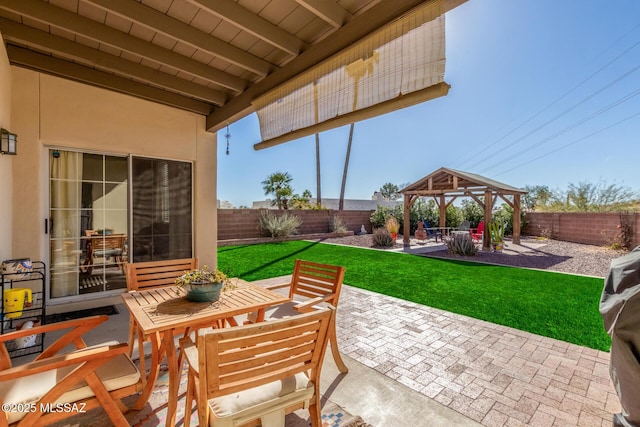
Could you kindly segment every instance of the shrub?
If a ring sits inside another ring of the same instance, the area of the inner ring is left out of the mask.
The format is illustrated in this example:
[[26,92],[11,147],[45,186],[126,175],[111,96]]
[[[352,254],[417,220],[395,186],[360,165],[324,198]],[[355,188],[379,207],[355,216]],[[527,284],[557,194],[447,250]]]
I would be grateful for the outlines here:
[[390,216],[386,219],[385,223],[385,227],[389,233],[393,234],[397,234],[399,232],[399,228],[400,226],[398,221],[394,216]]
[[301,221],[299,217],[295,215],[287,213],[276,215],[271,210],[264,210],[261,214],[258,223],[258,228],[263,236],[264,235],[274,237],[282,237],[289,236],[296,233],[297,229],[301,225]]
[[377,210],[372,213],[370,219],[373,229],[384,227],[387,217],[391,214],[391,210],[389,208],[382,206],[378,206]]
[[340,216],[333,216],[331,219],[329,226],[330,232],[343,233],[347,232],[348,231],[346,226],[344,222]]
[[383,247],[393,247],[395,244],[395,242],[386,228],[378,228],[374,229],[372,238],[374,246]]
[[466,234],[456,234],[447,243],[449,253],[458,255],[467,256],[474,256],[477,252],[477,248],[473,242],[470,235]]

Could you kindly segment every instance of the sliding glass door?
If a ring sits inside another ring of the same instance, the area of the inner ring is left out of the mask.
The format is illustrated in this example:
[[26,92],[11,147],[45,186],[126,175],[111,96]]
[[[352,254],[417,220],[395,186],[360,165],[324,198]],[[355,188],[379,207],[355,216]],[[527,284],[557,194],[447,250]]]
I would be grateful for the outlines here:
[[50,207],[49,224],[51,276],[50,285],[50,298],[57,298],[126,288],[124,269],[128,256],[128,158],[60,150],[49,150],[50,180]]
[[157,159],[132,157],[132,255],[135,262],[188,258],[192,256],[192,163]]
[[51,299],[80,297],[85,294],[126,289],[125,263],[192,257],[192,163],[158,159],[119,156],[50,149],[49,154],[50,213],[46,228],[49,234],[51,271],[49,295]]

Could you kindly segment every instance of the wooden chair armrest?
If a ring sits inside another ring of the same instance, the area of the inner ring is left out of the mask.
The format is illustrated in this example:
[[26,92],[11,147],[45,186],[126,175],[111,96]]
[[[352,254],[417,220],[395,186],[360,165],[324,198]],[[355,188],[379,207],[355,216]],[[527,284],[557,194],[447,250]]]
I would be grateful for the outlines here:
[[112,358],[120,354],[124,354],[128,352],[128,345],[124,343],[98,347],[87,349],[81,349],[70,353],[62,354],[47,358],[30,362],[0,371],[0,382],[6,381],[68,366],[79,365],[85,362],[95,362],[104,359],[103,363]]
[[327,294],[322,296],[313,298],[298,304],[294,306],[294,309],[302,313],[310,312],[314,310],[313,307],[321,303],[329,301],[335,299],[335,293]]
[[292,284],[290,283],[292,282],[287,282],[289,283],[284,283],[271,285],[265,286],[266,289],[271,290],[279,289],[284,288],[290,288]]
[[[68,345],[73,344],[77,349],[81,349],[87,346],[82,337],[85,333],[93,329],[108,320],[108,315],[93,316],[45,325],[43,325],[44,328],[51,327],[52,330],[72,329],[46,348],[36,359],[37,360],[50,357],[56,354]],[[48,332],[48,330],[43,330],[43,332]]]
[[190,337],[186,335],[186,337],[180,339],[180,346],[182,351],[189,366],[189,368],[194,370],[198,375],[199,371],[198,352],[197,347]]
[[31,335],[45,333],[68,328],[72,328],[80,326],[84,326],[83,330],[89,330],[93,328],[107,320],[109,316],[103,315],[93,316],[84,318],[65,321],[42,325],[35,326],[31,328],[17,331],[8,332],[4,334],[0,335],[0,342],[4,342]]

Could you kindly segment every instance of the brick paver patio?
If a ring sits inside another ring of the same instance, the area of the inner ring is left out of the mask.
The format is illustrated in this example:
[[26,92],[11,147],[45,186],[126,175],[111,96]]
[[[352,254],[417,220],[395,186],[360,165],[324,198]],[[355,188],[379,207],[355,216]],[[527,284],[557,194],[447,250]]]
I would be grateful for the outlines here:
[[609,354],[583,347],[366,291],[345,285],[341,295],[337,319],[339,344],[341,352],[486,426],[612,426],[611,415],[621,410],[608,374]]

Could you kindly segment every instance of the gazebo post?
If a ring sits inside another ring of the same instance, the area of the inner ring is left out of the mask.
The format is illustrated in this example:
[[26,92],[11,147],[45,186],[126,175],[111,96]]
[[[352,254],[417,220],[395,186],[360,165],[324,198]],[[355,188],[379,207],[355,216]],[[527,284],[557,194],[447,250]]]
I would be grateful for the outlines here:
[[520,244],[521,240],[520,241],[521,233],[521,207],[520,194],[514,194],[513,207],[513,244]]
[[404,197],[404,213],[403,236],[403,242],[404,246],[410,246],[410,215],[411,199],[411,195],[405,194]]
[[440,195],[439,214],[439,218],[440,224],[439,222],[439,227],[446,227],[446,205],[445,196],[443,193],[442,195]]
[[484,211],[485,231],[483,234],[483,250],[490,251],[491,243],[491,238],[489,230],[489,227],[492,220],[492,210],[493,206],[492,195],[492,190],[486,190],[484,194]]

